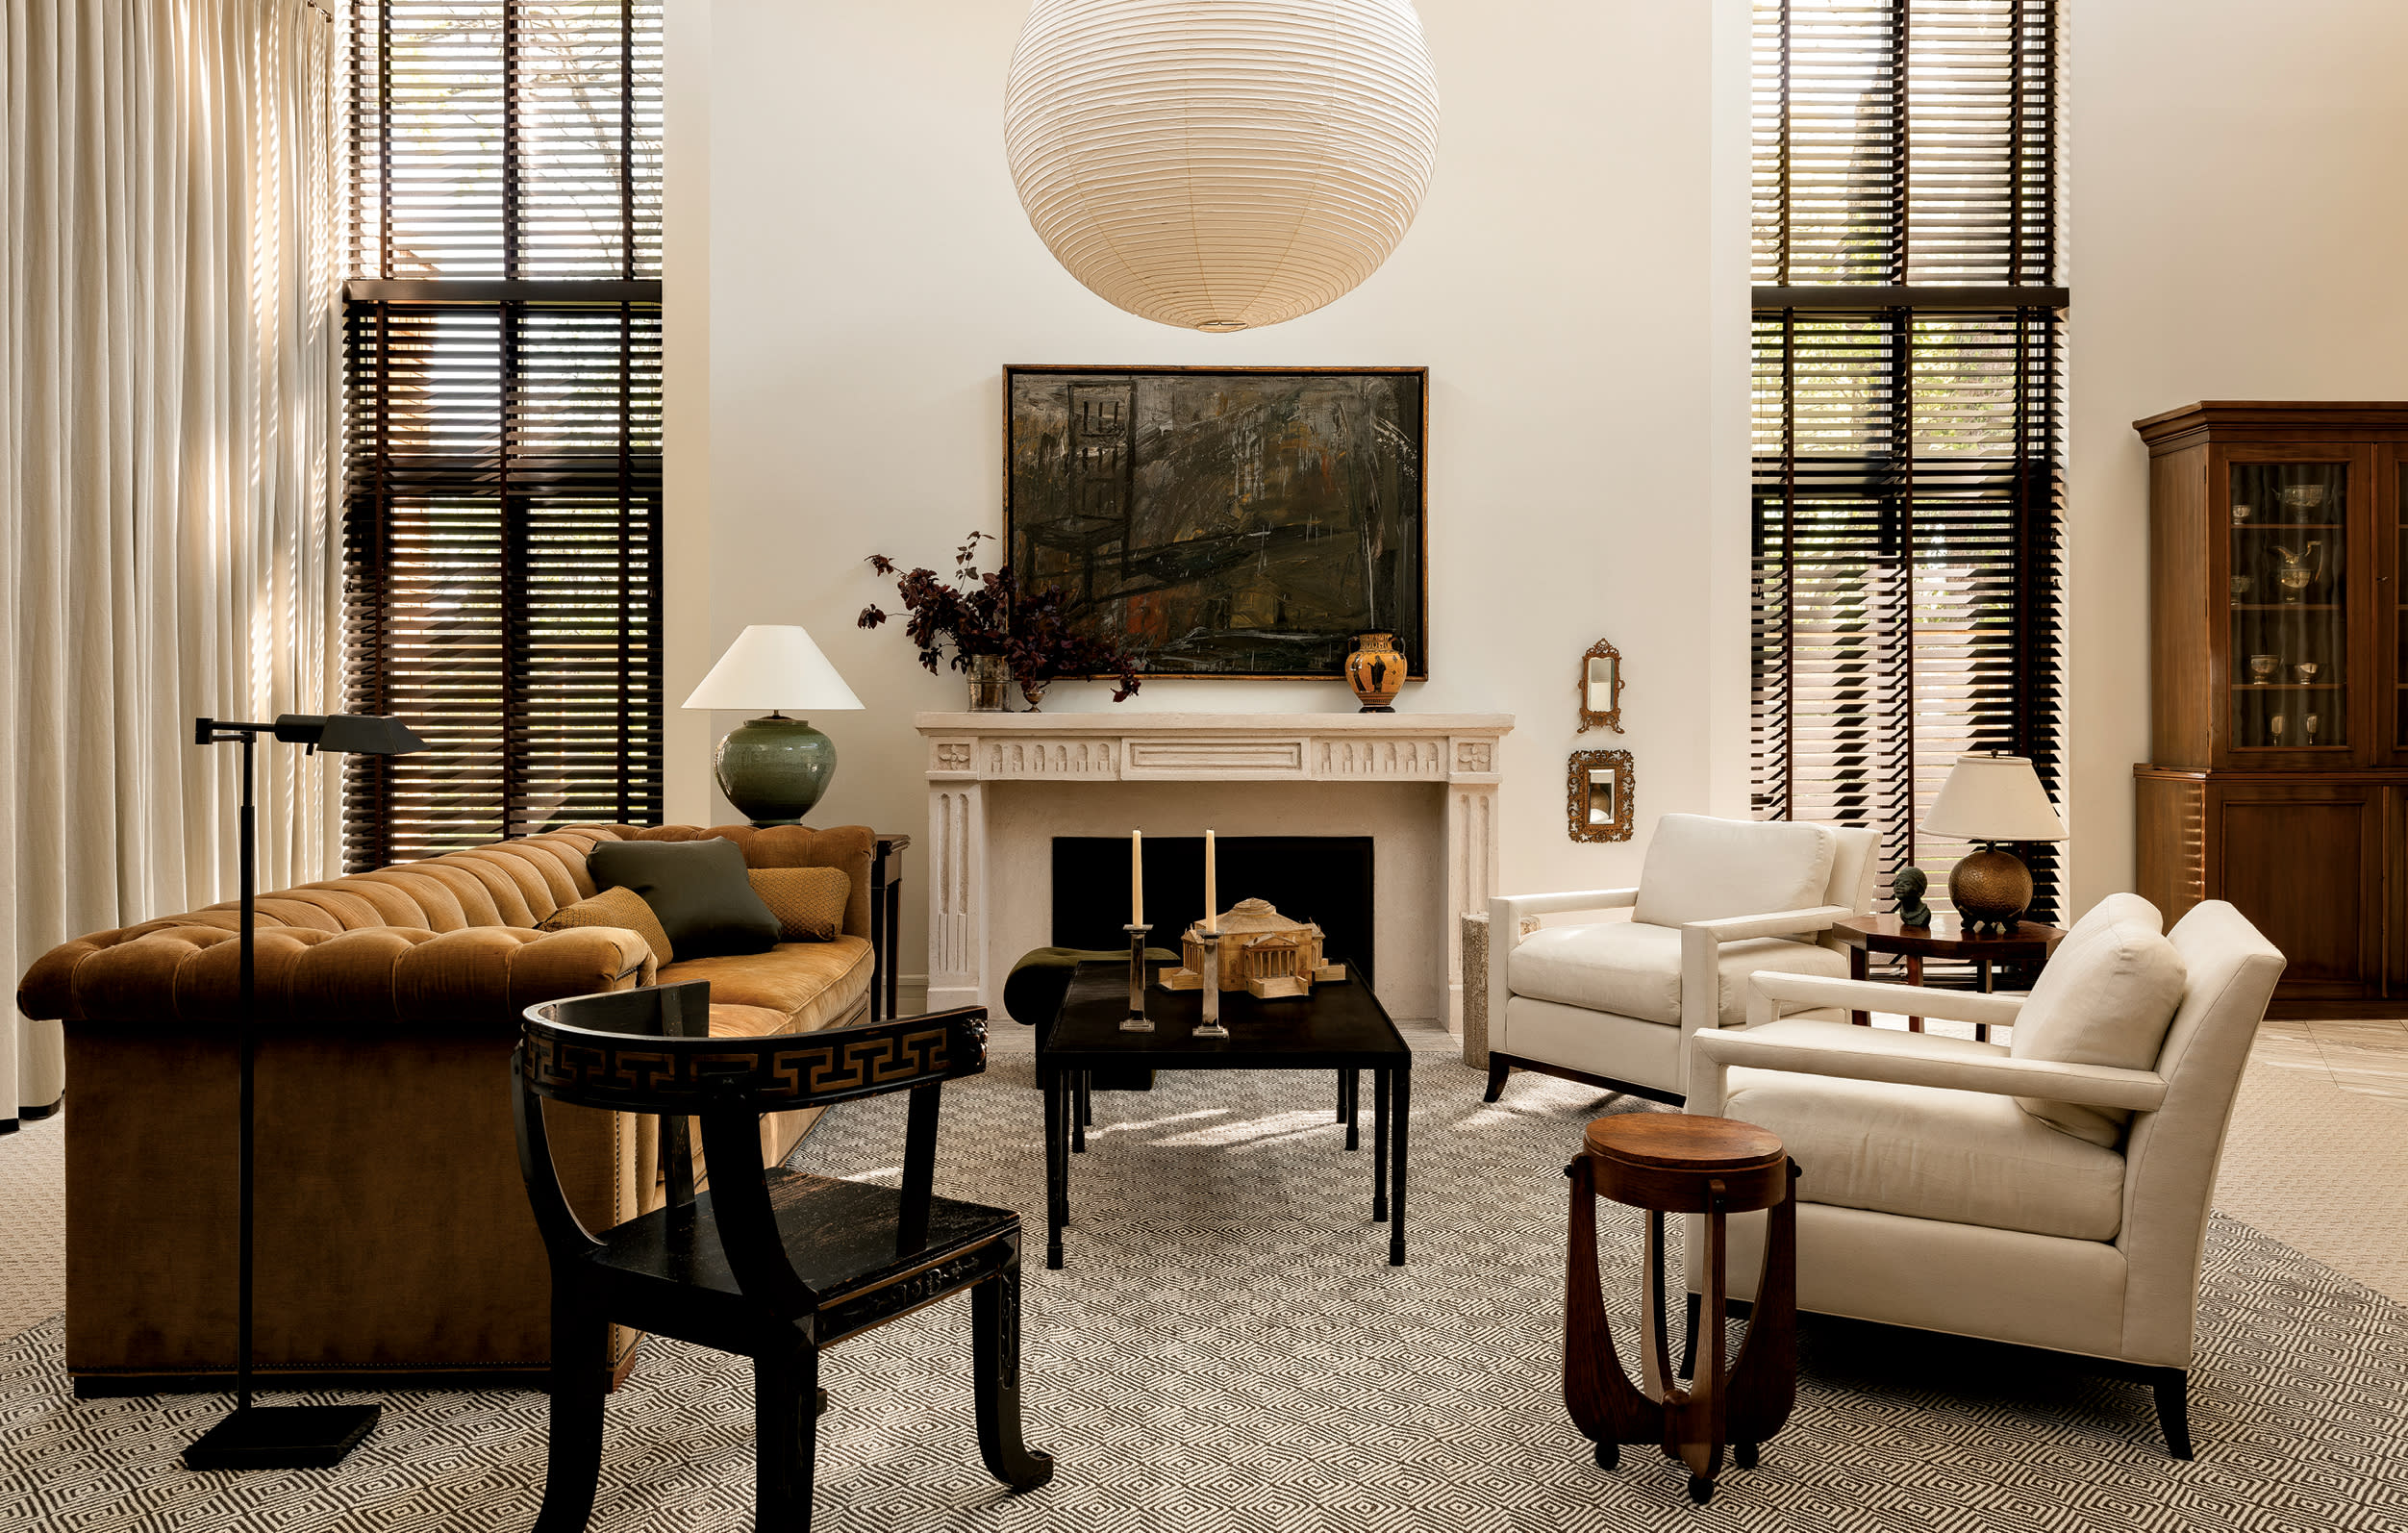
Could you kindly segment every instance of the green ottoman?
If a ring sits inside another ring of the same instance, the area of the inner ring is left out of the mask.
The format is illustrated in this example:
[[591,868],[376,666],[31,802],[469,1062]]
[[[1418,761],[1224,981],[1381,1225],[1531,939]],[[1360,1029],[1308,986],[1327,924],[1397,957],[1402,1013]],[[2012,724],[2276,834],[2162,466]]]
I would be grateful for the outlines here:
[[[1044,946],[1021,956],[1005,981],[1003,995],[1004,1010],[1015,1021],[1042,1029],[1048,1028],[1059,1012],[1076,966],[1083,962],[1126,961],[1126,950],[1088,950]],[[1151,1091],[1154,1072],[1149,1068],[1131,1068],[1120,1071],[1095,1071],[1091,1086],[1100,1090]],[[1151,946],[1145,950],[1148,961],[1179,962],[1178,953]]]

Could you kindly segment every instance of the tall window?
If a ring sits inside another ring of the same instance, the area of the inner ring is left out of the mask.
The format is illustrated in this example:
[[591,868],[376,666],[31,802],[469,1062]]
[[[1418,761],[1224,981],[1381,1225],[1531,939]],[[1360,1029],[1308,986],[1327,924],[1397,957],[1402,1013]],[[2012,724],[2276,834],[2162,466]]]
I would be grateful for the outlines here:
[[413,757],[349,759],[346,858],[357,870],[580,820],[655,821],[662,798],[660,201],[661,0],[353,0],[352,279],[347,286],[348,419],[345,537],[349,705],[409,719],[432,747]]
[[[1959,752],[1995,750],[2030,756],[2051,795],[2061,795],[2062,718],[2060,496],[2063,436],[2060,319],[2069,298],[2057,282],[2057,0],[1756,0],[1754,61],[1754,803],[1759,816],[1865,824],[1880,831],[1883,880],[1909,864],[1930,872],[1936,897],[1964,843],[1920,838],[1919,824]],[[2054,846],[2028,846],[2038,919],[2053,917],[2061,891]]]

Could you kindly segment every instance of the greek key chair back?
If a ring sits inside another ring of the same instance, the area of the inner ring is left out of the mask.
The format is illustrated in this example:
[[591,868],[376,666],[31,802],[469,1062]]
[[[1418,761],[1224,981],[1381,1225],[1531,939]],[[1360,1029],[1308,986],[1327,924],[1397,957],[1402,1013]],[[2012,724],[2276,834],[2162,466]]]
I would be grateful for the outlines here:
[[759,1151],[759,1116],[910,1091],[900,1192],[904,1199],[896,1232],[898,1253],[918,1249],[927,1234],[942,1083],[984,1071],[987,1012],[978,1007],[763,1039],[708,1037],[708,983],[691,983],[552,1000],[526,1009],[514,1063],[514,1113],[522,1170],[536,1220],[553,1260],[557,1289],[563,1265],[600,1244],[569,1207],[557,1178],[539,1108],[543,1099],[608,1111],[661,1115],[672,1204],[694,1202],[690,1170],[679,1170],[685,1118],[698,1118],[712,1176],[711,1216],[732,1273],[742,1293],[790,1316],[812,1310],[819,1300],[796,1274],[785,1252]]
[[[805,1033],[757,1038],[707,1037],[708,983],[694,983],[566,998],[528,1007],[524,1015],[521,1070],[525,1086],[540,1096],[586,1107],[640,1114],[692,1115],[715,1111],[771,1113],[824,1106],[981,1073],[985,1065],[986,1011],[977,1007]],[[702,1033],[686,1031],[699,1017]]]

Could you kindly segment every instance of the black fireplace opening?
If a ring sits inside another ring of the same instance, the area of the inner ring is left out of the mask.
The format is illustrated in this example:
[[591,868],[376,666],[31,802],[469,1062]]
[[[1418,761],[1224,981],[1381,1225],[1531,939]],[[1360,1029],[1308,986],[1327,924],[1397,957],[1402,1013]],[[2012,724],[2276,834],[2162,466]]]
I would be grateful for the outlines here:
[[[1217,900],[1224,911],[1245,898],[1265,898],[1288,918],[1317,922],[1323,930],[1325,958],[1349,965],[1349,974],[1370,985],[1374,974],[1373,908],[1373,837],[1255,837],[1217,835]],[[1124,837],[1055,837],[1052,842],[1051,940],[1055,945],[1084,949],[1125,950],[1131,903],[1129,840]],[[1143,840],[1144,884],[1150,944],[1176,950],[1181,933],[1203,917],[1203,837],[1147,836]]]

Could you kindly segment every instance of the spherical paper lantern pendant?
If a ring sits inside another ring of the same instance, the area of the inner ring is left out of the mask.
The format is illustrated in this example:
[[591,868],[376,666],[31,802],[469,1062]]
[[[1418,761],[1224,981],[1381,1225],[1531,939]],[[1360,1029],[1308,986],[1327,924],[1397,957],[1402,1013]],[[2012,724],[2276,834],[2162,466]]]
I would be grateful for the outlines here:
[[1367,279],[1398,244],[1418,208],[1435,164],[1439,103],[1429,57],[1411,0],[1033,0],[1011,67],[1006,95],[1006,150],[1013,176],[1033,227],[1064,266],[1085,286],[1122,310],[1170,325],[1229,332],[1281,322],[1327,305]]

